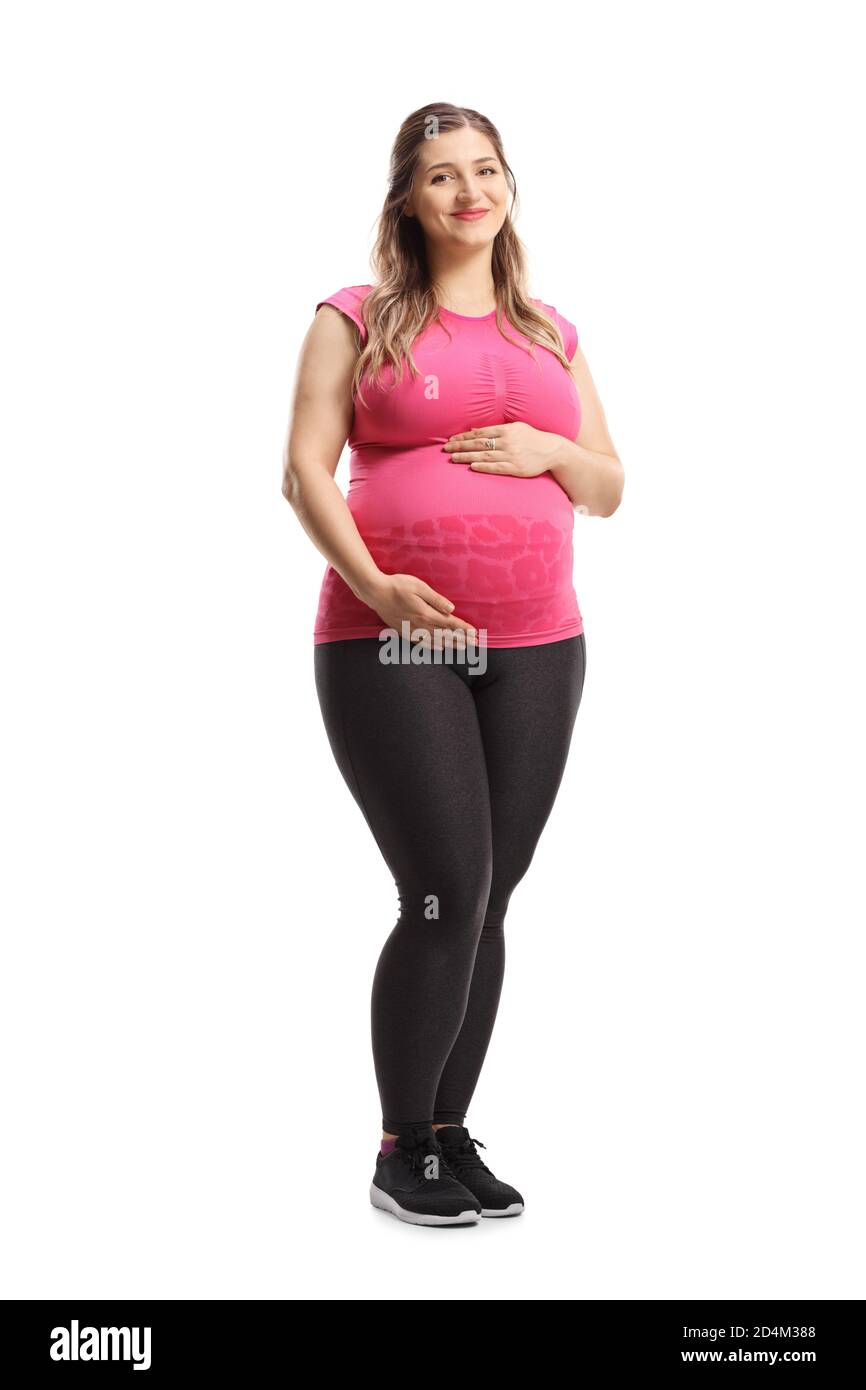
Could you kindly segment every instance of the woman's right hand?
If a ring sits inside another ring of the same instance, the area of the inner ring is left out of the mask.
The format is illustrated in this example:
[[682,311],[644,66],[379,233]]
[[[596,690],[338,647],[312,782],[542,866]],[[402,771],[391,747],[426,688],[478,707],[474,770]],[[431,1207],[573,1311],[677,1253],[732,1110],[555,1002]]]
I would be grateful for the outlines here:
[[[457,646],[476,636],[476,630],[472,624],[452,615],[454,604],[418,577],[406,574],[382,574],[364,593],[357,595],[382,618],[384,624],[402,635],[402,622],[408,622],[410,638],[421,629],[435,646],[451,643]],[[465,634],[456,638],[452,634]]]

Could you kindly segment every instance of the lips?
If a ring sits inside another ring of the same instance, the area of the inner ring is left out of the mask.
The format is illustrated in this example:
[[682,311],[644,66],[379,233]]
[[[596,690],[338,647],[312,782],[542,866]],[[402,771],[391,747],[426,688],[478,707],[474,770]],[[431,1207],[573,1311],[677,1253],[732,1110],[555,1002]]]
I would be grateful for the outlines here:
[[487,215],[487,209],[473,209],[457,212],[450,215],[464,221],[475,221]]

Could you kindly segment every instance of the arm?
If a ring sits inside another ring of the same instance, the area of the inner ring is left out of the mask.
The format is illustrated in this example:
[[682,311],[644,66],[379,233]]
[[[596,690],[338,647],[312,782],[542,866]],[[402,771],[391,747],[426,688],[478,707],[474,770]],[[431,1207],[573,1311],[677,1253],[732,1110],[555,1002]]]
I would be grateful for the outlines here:
[[366,602],[380,573],[360,535],[334,475],[351,427],[353,409],[350,386],[356,354],[350,322],[336,309],[326,304],[316,315],[302,345],[291,406],[291,415],[283,459],[283,492],[311,540],[361,601]]
[[591,515],[610,516],[619,506],[624,488],[624,470],[611,438],[601,401],[582,350],[578,344],[571,362],[571,371],[577,387],[582,409],[581,427],[577,440],[572,441],[556,434],[549,437],[556,442],[551,452],[548,470],[568,495],[575,506]]
[[[474,471],[532,477],[548,472],[567,494],[575,507],[590,515],[610,516],[619,507],[624,483],[623,467],[612,443],[602,407],[582,351],[578,345],[571,363],[571,371],[577,387],[582,407],[581,429],[576,441],[555,433],[539,430],[525,422],[511,422],[499,425],[481,427],[452,436],[443,447],[454,463],[467,463]],[[496,439],[496,452],[488,452],[483,440],[492,437]]]
[[386,575],[378,568],[359,532],[347,502],[335,480],[336,469],[351,428],[353,409],[351,383],[357,352],[353,328],[345,316],[332,305],[323,305],[316,315],[302,345],[291,406],[291,415],[283,459],[283,492],[311,540],[360,601],[372,608],[389,625],[399,630],[403,618],[413,626],[472,630],[470,625],[450,615],[454,604],[415,576]]

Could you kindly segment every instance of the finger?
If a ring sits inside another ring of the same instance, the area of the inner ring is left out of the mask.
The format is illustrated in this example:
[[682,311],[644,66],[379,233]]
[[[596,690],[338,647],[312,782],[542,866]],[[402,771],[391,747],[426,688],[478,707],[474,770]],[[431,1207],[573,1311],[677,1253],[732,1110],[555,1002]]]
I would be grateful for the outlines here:
[[511,461],[503,460],[497,462],[491,461],[487,456],[469,464],[469,468],[473,471],[495,474],[507,474],[520,477],[520,471]]
[[[456,617],[447,616],[442,618],[440,623],[435,624],[444,630],[459,631],[463,631],[468,635],[475,636],[476,630],[473,625]],[[432,617],[439,617],[435,613],[430,615]]]
[[450,439],[469,439],[487,435],[500,437],[505,427],[501,424],[482,426],[474,427],[464,432],[450,436]]
[[447,442],[443,445],[443,449],[449,450],[458,447],[462,443],[476,440],[480,438],[493,438],[500,439],[504,437],[502,426],[492,426],[488,427],[479,427],[475,429],[451,436]]
[[435,650],[465,650],[472,640],[471,636],[462,629],[447,629],[438,626],[433,632],[433,645]]
[[448,614],[453,610],[454,604],[444,596],[440,594],[423,580],[418,580],[418,593],[428,606],[443,614]]
[[492,461],[511,462],[508,455],[498,450],[491,451],[485,450],[462,451],[451,455],[451,462],[465,462],[470,463],[478,461],[485,462]]

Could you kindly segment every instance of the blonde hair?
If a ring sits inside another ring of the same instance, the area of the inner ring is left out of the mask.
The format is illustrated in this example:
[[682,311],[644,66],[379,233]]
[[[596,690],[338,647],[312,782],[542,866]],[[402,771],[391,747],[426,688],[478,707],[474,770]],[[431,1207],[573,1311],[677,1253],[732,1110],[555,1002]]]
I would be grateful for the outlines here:
[[517,205],[516,180],[504,156],[501,138],[493,123],[473,109],[432,102],[409,115],[402,124],[392,147],[388,190],[379,219],[376,239],[370,262],[375,283],[360,308],[368,334],[353,372],[352,391],[364,401],[360,379],[365,375],[374,384],[387,363],[393,367],[394,384],[402,378],[405,362],[414,376],[420,375],[410,352],[416,337],[437,319],[440,305],[429,275],[423,232],[417,218],[404,216],[403,209],[412,191],[422,148],[432,132],[443,133],[462,128],[474,128],[487,136],[504,171],[513,202],[493,243],[492,268],[496,299],[496,324],[503,338],[515,342],[503,329],[503,317],[532,343],[549,348],[569,370],[560,331],[554,322],[530,302],[527,290],[526,253],[510,218]]

